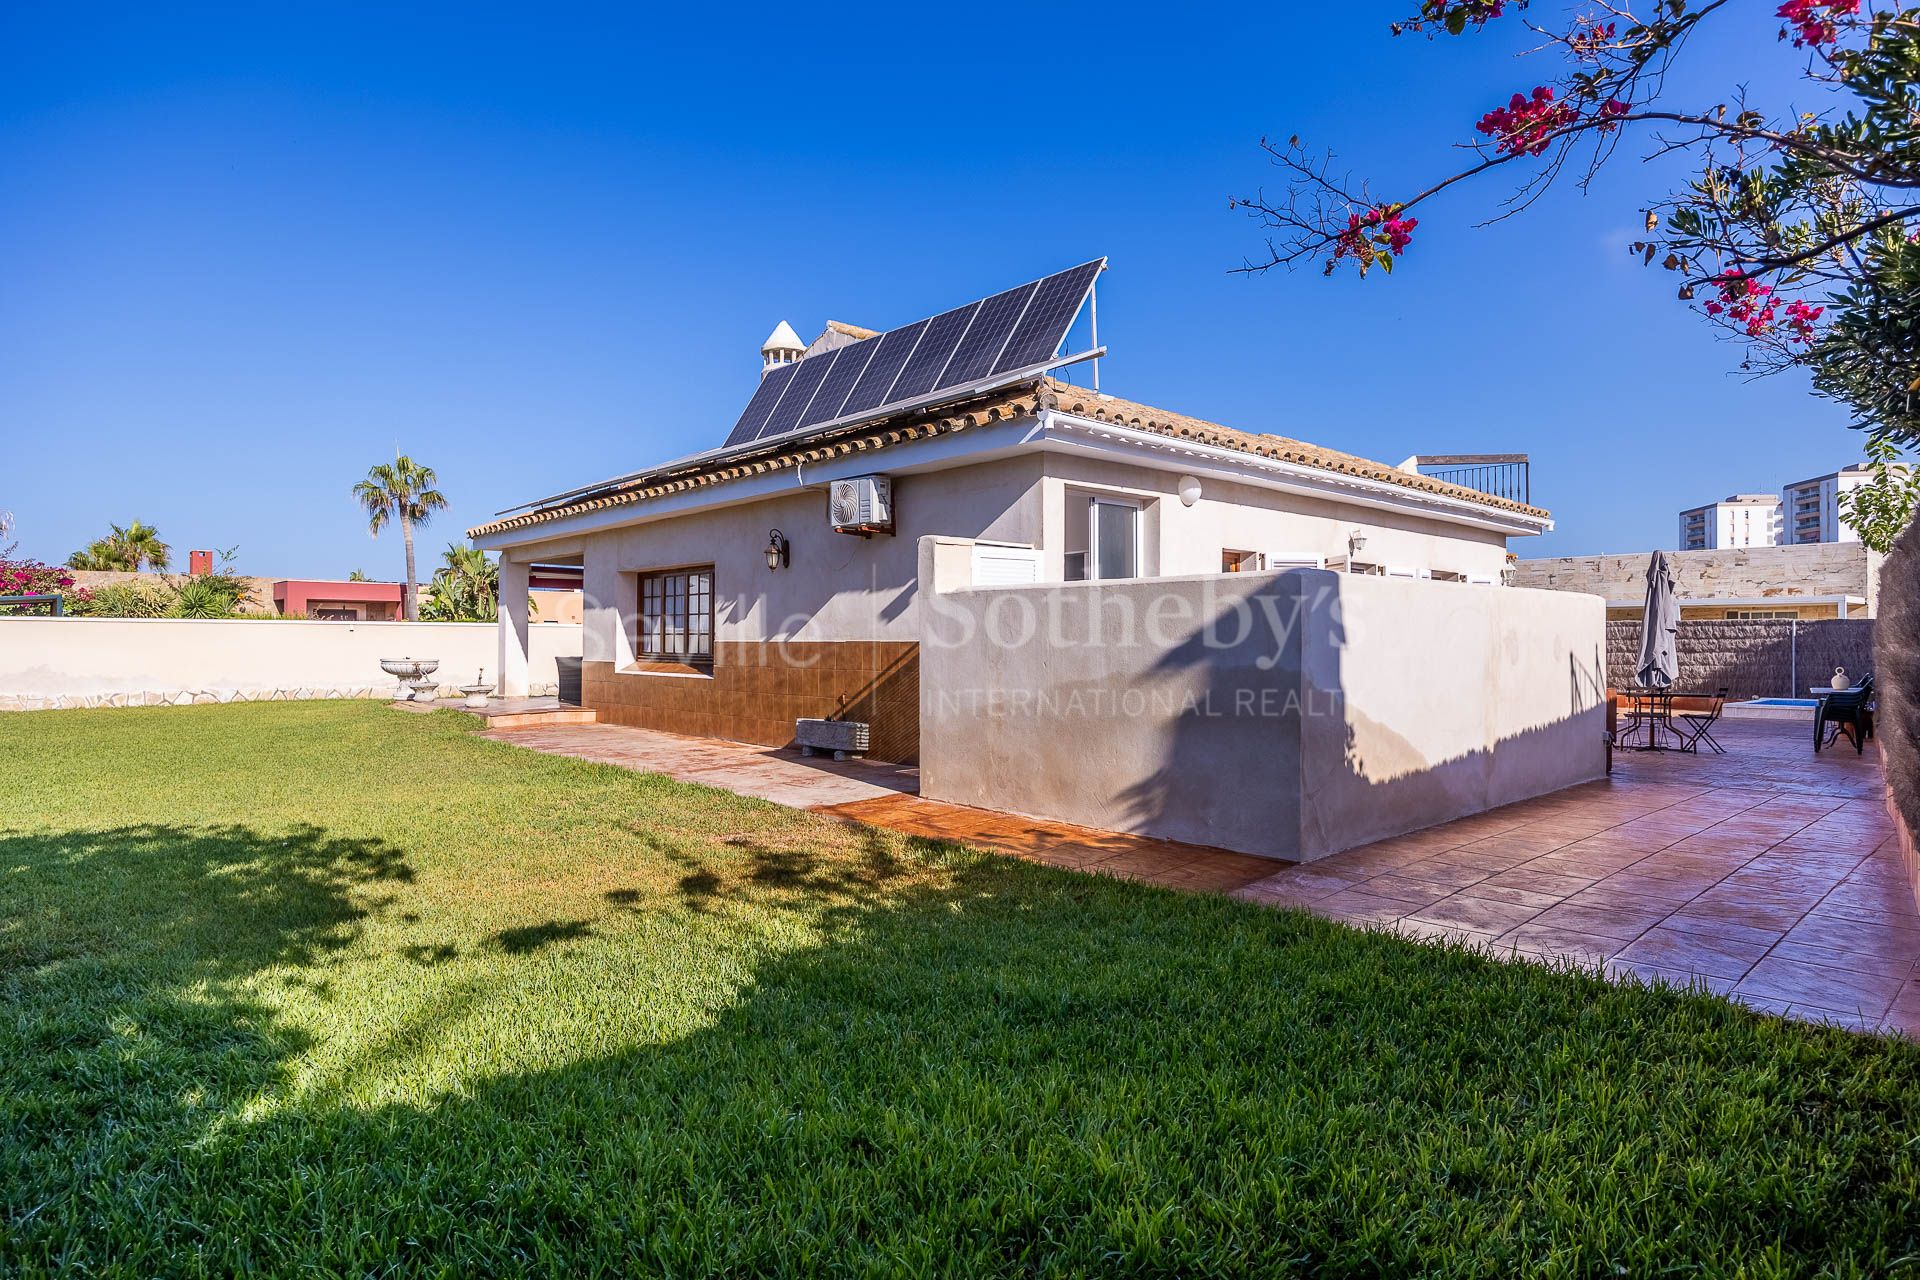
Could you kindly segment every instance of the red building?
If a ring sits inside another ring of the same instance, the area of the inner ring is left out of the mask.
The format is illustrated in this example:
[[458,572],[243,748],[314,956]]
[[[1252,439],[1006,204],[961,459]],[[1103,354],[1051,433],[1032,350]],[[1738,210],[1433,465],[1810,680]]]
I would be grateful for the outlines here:
[[302,615],[314,619],[354,621],[395,621],[401,616],[403,588],[399,583],[360,581],[276,580],[272,588],[274,610],[281,615]]

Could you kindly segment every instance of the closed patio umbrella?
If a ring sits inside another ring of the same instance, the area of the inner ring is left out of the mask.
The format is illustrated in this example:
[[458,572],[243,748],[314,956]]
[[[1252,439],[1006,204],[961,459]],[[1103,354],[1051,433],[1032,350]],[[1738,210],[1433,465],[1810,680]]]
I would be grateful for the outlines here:
[[1679,611],[1672,571],[1665,551],[1654,551],[1649,561],[1641,641],[1636,677],[1642,687],[1659,690],[1670,689],[1678,675],[1676,644]]

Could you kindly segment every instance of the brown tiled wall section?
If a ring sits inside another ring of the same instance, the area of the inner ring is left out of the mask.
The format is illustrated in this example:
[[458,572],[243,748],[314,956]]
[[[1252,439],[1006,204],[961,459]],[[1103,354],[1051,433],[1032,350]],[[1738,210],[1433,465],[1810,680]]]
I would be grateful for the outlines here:
[[618,672],[610,662],[582,664],[582,701],[602,722],[770,745],[791,743],[796,718],[828,718],[864,721],[872,725],[870,755],[876,759],[904,762],[917,760],[919,724],[918,646],[912,642],[848,642],[826,643],[718,642],[711,677],[684,677]]

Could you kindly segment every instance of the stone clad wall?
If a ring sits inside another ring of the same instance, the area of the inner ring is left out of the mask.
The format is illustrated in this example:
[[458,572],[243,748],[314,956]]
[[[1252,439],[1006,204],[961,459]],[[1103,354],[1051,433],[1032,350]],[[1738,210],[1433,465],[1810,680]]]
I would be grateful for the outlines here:
[[[82,570],[64,570],[73,580],[76,588],[95,589],[107,586],[128,584],[145,587],[163,586],[169,581],[182,582],[189,576],[184,572],[161,573],[144,571]],[[242,602],[243,610],[269,614],[274,611],[273,590],[275,579],[255,576],[241,576],[239,580],[246,586],[246,595]]]
[[[1676,686],[1685,691],[1711,692],[1725,686],[1734,700],[1761,697],[1806,697],[1809,687],[1829,681],[1835,666],[1844,666],[1853,678],[1873,670],[1874,621],[1829,619],[1813,621],[1681,621],[1676,641],[1680,670]],[[1607,673],[1611,688],[1634,686],[1642,627],[1639,621],[1607,623]]]
[[[1859,543],[1826,543],[1668,553],[1680,600],[1731,599],[1762,599],[1851,595],[1865,597],[1869,616],[1876,612],[1880,558]],[[1640,601],[1646,592],[1645,575],[1650,552],[1521,560],[1515,566],[1515,586],[1593,594],[1612,601]]]

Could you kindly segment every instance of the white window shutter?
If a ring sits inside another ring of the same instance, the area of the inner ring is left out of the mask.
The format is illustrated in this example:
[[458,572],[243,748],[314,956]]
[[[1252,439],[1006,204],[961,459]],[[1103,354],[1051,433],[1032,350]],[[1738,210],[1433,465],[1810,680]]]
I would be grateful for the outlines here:
[[975,543],[972,549],[972,584],[976,587],[995,587],[1036,583],[1040,581],[1040,552],[1034,548]]

